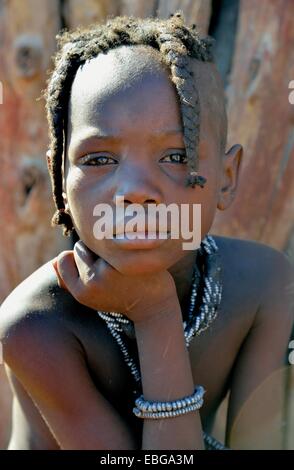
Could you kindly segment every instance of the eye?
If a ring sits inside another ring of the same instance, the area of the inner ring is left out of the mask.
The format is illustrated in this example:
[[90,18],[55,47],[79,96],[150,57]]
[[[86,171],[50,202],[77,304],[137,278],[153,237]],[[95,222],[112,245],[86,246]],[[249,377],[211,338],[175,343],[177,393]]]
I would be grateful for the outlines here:
[[175,152],[168,155],[167,155],[160,160],[160,162],[168,163],[185,164],[187,163],[187,158],[186,153]]
[[103,166],[111,164],[118,164],[117,160],[116,160],[111,157],[107,156],[103,154],[96,154],[92,153],[94,154],[88,154],[83,157],[80,159],[80,163],[81,163],[88,166]]

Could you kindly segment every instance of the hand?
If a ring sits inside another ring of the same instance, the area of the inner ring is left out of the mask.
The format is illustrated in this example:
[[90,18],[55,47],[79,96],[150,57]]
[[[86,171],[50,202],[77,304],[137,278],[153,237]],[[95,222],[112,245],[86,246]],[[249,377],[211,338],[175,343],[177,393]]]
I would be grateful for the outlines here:
[[57,258],[57,265],[59,285],[66,288],[77,301],[84,305],[95,310],[120,312],[136,323],[143,321],[166,310],[166,304],[171,305],[171,302],[178,302],[176,287],[172,276],[167,270],[158,273],[138,276],[127,276],[120,273],[103,259],[95,255],[80,241],[75,244],[73,251],[63,251]]

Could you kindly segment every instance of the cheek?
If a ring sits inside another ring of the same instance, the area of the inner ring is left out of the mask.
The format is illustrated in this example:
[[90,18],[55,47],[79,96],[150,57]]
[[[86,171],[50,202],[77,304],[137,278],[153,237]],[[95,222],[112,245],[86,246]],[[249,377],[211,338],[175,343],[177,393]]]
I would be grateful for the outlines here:
[[206,174],[207,180],[205,187],[198,189],[199,201],[201,205],[201,225],[202,237],[204,237],[209,231],[211,227],[216,213],[218,200],[219,184],[219,180],[218,173],[214,171],[208,171],[204,173]]
[[97,187],[93,184],[91,182],[84,172],[77,168],[70,170],[69,171],[66,178],[65,186],[69,208],[76,231],[82,236],[83,233],[88,234],[92,233],[93,229],[94,221],[93,211],[95,206],[99,201],[97,199]]

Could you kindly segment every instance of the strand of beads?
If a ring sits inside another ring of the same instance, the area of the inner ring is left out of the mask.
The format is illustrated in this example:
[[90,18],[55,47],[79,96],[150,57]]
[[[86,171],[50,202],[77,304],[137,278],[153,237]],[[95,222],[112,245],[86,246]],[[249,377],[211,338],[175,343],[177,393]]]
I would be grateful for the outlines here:
[[188,346],[195,335],[200,335],[200,333],[206,330],[217,316],[219,306],[221,301],[222,293],[221,266],[218,254],[218,248],[214,240],[211,236],[207,236],[203,241],[200,248],[202,256],[206,252],[203,275],[204,285],[204,289],[201,306],[200,306],[198,315],[194,315],[194,308],[196,301],[197,291],[192,289],[189,317],[189,321],[186,327],[185,332],[186,345]]

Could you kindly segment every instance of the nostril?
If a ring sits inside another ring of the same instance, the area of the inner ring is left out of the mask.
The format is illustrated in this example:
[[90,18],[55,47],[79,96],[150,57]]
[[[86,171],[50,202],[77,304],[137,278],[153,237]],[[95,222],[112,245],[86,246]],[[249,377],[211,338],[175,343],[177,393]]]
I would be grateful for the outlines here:
[[146,206],[150,204],[154,204],[157,205],[163,202],[162,194],[152,194],[152,191],[141,191],[125,191],[125,194],[121,193],[119,194],[115,193],[113,197],[113,201],[115,205],[126,206],[134,204],[139,204],[143,206]]

